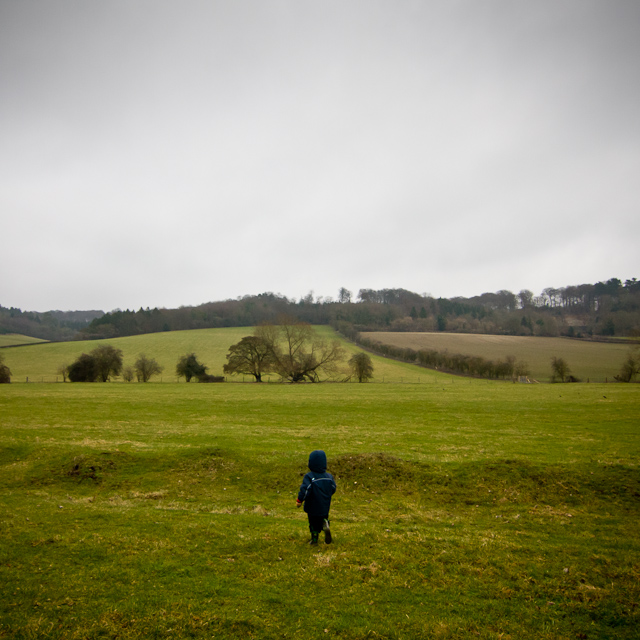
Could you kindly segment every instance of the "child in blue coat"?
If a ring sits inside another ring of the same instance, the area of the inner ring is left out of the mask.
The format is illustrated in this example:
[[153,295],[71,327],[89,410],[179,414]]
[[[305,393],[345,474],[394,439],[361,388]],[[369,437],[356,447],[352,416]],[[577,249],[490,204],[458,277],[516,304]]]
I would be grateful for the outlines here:
[[317,545],[320,531],[324,531],[326,544],[330,544],[332,540],[329,523],[329,513],[332,495],[336,492],[336,483],[334,477],[326,471],[327,467],[327,459],[324,450],[314,450],[309,457],[308,466],[310,470],[304,477],[297,499],[297,508],[304,504],[304,510],[308,516],[311,539],[310,544]]

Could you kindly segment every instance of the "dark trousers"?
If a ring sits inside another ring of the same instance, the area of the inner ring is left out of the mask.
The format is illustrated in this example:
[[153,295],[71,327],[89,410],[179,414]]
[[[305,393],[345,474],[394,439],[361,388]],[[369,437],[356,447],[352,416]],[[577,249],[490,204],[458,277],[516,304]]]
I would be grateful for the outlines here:
[[308,514],[307,513],[309,522],[309,528],[312,534],[314,533],[318,533],[322,532],[324,520],[329,518],[328,514],[320,516]]

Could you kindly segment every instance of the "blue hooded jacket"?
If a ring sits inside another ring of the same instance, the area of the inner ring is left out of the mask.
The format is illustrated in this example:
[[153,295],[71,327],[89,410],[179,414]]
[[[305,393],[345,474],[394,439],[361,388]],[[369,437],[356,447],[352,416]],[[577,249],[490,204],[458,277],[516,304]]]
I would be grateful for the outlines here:
[[298,496],[298,502],[304,502],[304,511],[311,515],[322,516],[328,516],[330,508],[332,495],[336,490],[336,483],[334,477],[326,471],[327,465],[326,453],[322,450],[315,450],[310,454],[308,464],[310,471],[305,475]]

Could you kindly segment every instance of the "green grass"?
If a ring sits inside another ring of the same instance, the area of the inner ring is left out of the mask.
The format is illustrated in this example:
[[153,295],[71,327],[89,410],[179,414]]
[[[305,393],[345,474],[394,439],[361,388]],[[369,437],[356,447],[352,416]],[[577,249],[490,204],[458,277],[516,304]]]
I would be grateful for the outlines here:
[[[73,362],[81,353],[90,351],[100,344],[110,344],[123,350],[125,366],[132,365],[141,353],[154,358],[165,368],[162,374],[153,381],[176,382],[175,367],[179,358],[186,353],[195,352],[201,362],[206,364],[213,375],[221,375],[228,348],[253,331],[249,326],[221,329],[208,329],[148,334],[107,340],[54,343],[37,343],[25,346],[2,348],[2,354],[15,382],[48,382],[63,381],[58,371],[61,365]],[[614,343],[596,343],[559,338],[550,338],[431,333],[400,333],[379,332],[365,335],[394,345],[416,349],[427,348],[480,356],[497,361],[511,355],[528,363],[533,378],[546,383],[551,377],[551,360],[553,356],[563,357],[568,363],[573,374],[583,381],[598,382],[612,381],[629,353],[629,345]],[[373,382],[450,383],[453,379],[435,371],[397,362],[381,357],[373,356],[375,369]],[[329,339],[337,336],[330,328],[322,326],[315,330]],[[344,341],[348,353],[354,353],[360,349]],[[242,381],[244,376],[232,376],[231,381]],[[248,382],[253,378],[245,375],[244,380]],[[271,381],[276,381],[278,376],[271,376]]]
[[31,344],[40,343],[46,341],[36,338],[19,334],[0,334],[0,347],[14,346],[19,345]]
[[164,368],[162,380],[176,382],[175,367],[178,360],[185,353],[195,352],[201,362],[205,363],[215,375],[221,374],[222,366],[229,346],[240,340],[243,336],[251,333],[251,328],[231,328],[225,329],[182,331],[150,334],[105,340],[52,343],[41,344],[25,347],[4,349],[5,363],[11,370],[13,381],[24,382],[28,377],[30,381],[53,381],[62,379],[58,372],[59,367],[64,364],[70,364],[83,352],[87,353],[101,344],[109,344],[123,351],[124,365],[132,365],[141,353],[156,359]]
[[[0,390],[0,637],[17,638],[364,638],[638,638],[640,588],[640,539],[637,532],[640,490],[639,386],[635,385],[518,385],[470,381],[464,384],[183,385],[153,384],[4,385]],[[339,486],[331,511],[335,544],[308,548],[306,518],[293,504],[310,450],[324,447]]]
[[[175,368],[178,360],[184,354],[195,352],[199,360],[209,367],[209,373],[221,376],[229,347],[254,330],[250,327],[220,329],[208,329],[159,333],[105,340],[36,344],[38,345],[2,349],[6,364],[12,372],[12,382],[62,382],[62,377],[58,372],[60,365],[71,363],[84,352],[89,352],[100,344],[109,344],[123,351],[124,366],[133,365],[140,354],[145,353],[148,357],[155,358],[164,369],[162,375],[152,378],[154,382],[176,382]],[[374,357],[375,382],[451,383],[452,377],[410,365],[396,362],[380,357]],[[329,340],[337,336],[329,327],[317,327],[316,331]],[[229,376],[230,381],[253,381],[252,376]],[[344,341],[345,347],[350,354],[360,350],[354,346]],[[278,380],[276,374],[265,378],[274,382]]]
[[629,347],[639,344],[637,340],[629,340],[628,344],[585,341],[565,338],[555,338],[487,335],[481,334],[369,332],[362,335],[373,340],[400,347],[407,347],[416,350],[429,349],[482,357],[494,361],[502,360],[511,355],[517,360],[527,362],[533,378],[542,382],[549,382],[552,375],[551,360],[554,356],[564,358],[570,366],[572,374],[583,381],[599,382],[612,381],[614,376],[618,374],[629,353]]

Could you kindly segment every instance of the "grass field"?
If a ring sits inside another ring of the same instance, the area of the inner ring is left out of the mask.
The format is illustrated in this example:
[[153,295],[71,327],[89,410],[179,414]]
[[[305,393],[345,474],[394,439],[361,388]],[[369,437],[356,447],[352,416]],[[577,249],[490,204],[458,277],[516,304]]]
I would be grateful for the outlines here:
[[0,334],[0,347],[4,347],[11,346],[31,344],[40,343],[45,341],[32,337],[19,334]]
[[[228,348],[253,331],[249,326],[238,328],[209,329],[148,334],[107,340],[49,343],[2,349],[6,365],[10,368],[13,382],[49,382],[62,381],[62,377],[58,372],[60,365],[72,363],[82,352],[88,352],[101,344],[109,344],[123,351],[124,366],[132,365],[141,353],[156,359],[164,368],[163,374],[152,381],[177,382],[175,369],[178,359],[184,354],[195,352],[199,360],[209,367],[209,373],[221,376]],[[436,383],[440,381],[451,383],[452,377],[406,364],[394,362],[382,357],[374,357],[375,375],[374,382],[421,382]],[[328,327],[317,327],[316,331],[330,340],[337,335]],[[345,342],[344,346],[350,354],[360,350]],[[230,381],[242,381],[244,376],[230,376]],[[249,382],[254,378],[246,375],[243,379]],[[275,382],[279,378],[274,375],[269,378]]]
[[510,355],[528,364],[533,378],[542,382],[548,382],[551,377],[551,360],[553,356],[565,358],[574,376],[584,381],[600,382],[611,381],[620,371],[622,365],[628,355],[630,346],[638,342],[630,342],[626,344],[592,342],[560,338],[485,335],[479,334],[369,332],[361,334],[369,339],[404,348],[410,348],[415,350],[426,349],[477,356],[496,361],[503,360]]
[[[0,638],[109,638],[466,638],[637,638],[640,625],[640,500],[639,385],[517,385],[471,380],[463,384],[186,385],[182,384],[13,384],[0,387]],[[332,508],[333,544],[309,548],[305,516],[293,505],[310,450],[324,447],[339,486]]]

